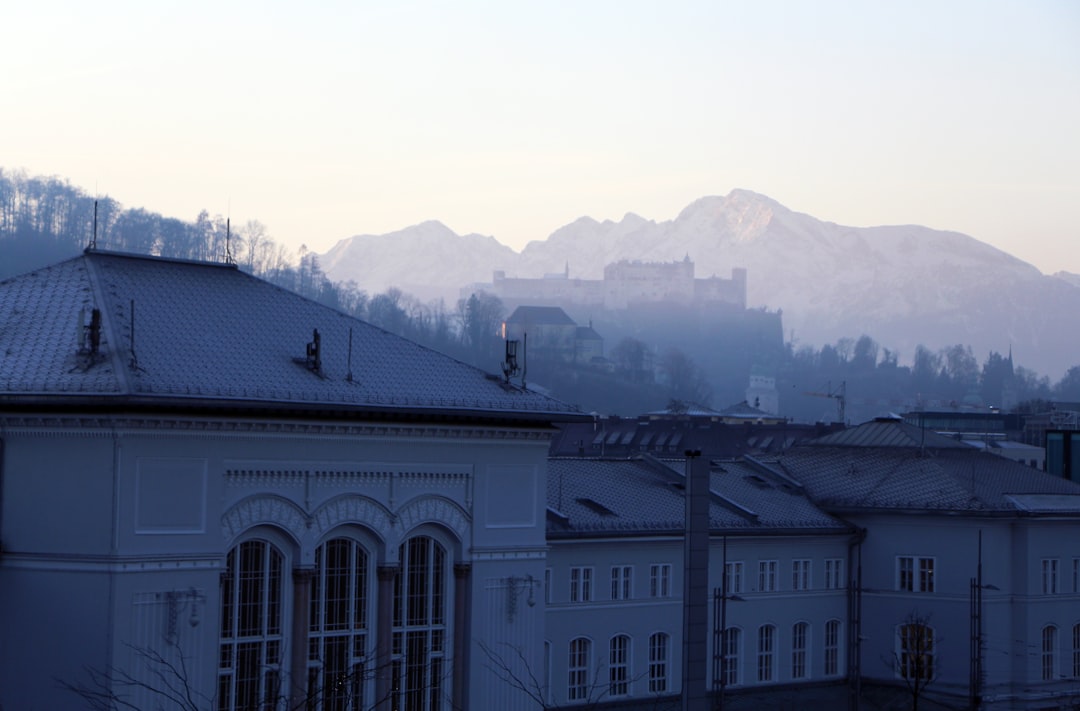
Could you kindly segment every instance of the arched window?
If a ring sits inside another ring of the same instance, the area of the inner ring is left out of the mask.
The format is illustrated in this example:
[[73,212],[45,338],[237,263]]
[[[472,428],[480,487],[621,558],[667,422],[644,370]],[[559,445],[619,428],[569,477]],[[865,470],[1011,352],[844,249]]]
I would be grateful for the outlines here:
[[371,670],[366,668],[369,632],[369,558],[364,548],[356,541],[346,538],[336,538],[322,544],[315,551],[315,572],[312,580],[310,622],[308,650],[309,658],[309,711],[351,711],[364,709],[365,689]]
[[572,640],[569,645],[568,672],[568,685],[567,698],[571,701],[586,701],[589,695],[590,673],[591,642],[588,638],[580,637]]
[[1072,678],[1080,678],[1080,623],[1073,625],[1072,632]]
[[741,629],[728,627],[724,632],[724,652],[722,674],[722,678],[724,686],[731,686],[739,683],[740,656],[741,642]]
[[767,623],[759,627],[758,633],[757,678],[759,682],[775,681],[776,627]]
[[1056,626],[1052,625],[1043,627],[1041,636],[1042,640],[1041,647],[1041,679],[1044,681],[1053,681],[1057,676],[1057,660],[1058,630]]
[[824,645],[824,675],[829,676],[840,675],[840,620],[833,619],[826,622],[825,628]]
[[392,707],[404,711],[436,711],[444,708],[450,671],[445,662],[448,641],[446,618],[447,596],[447,556],[445,548],[432,537],[416,536],[402,544],[400,550],[401,567],[394,580],[394,603],[392,649],[392,667],[395,699]]
[[659,693],[668,691],[668,662],[670,654],[670,635],[660,632],[649,636],[649,693]]
[[808,674],[807,653],[809,630],[809,625],[805,622],[797,622],[792,629],[792,658],[791,677],[794,679],[802,679],[807,678]]
[[249,540],[241,543],[229,551],[221,578],[221,620],[218,695],[218,709],[225,711],[242,711],[274,708],[283,693],[281,686],[283,655],[284,600],[284,556],[274,545],[264,540]]
[[935,638],[933,628],[924,624],[915,622],[899,626],[899,673],[903,679],[930,681],[934,678],[934,644]]
[[609,696],[623,696],[629,694],[629,685],[630,671],[629,667],[630,651],[630,637],[626,635],[617,635],[611,638],[609,648]]

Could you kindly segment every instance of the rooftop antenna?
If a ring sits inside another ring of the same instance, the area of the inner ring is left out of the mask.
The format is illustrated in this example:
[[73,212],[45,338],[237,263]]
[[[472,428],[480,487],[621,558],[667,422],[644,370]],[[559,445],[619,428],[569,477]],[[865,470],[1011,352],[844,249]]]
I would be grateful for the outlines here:
[[308,343],[306,348],[307,362],[308,367],[318,374],[322,375],[321,358],[321,338],[317,329],[313,329],[313,337],[312,341]]
[[90,245],[90,250],[96,250],[97,246],[97,234],[98,212],[98,200],[94,199],[94,205],[93,220],[92,233]]
[[227,264],[232,264],[234,263],[231,251],[230,239],[231,233],[231,217],[227,217],[226,242],[226,249],[225,260]]
[[517,349],[520,341],[510,339],[505,340],[505,354],[504,361],[501,366],[507,383],[509,383],[511,378],[519,373],[520,369],[518,365]]

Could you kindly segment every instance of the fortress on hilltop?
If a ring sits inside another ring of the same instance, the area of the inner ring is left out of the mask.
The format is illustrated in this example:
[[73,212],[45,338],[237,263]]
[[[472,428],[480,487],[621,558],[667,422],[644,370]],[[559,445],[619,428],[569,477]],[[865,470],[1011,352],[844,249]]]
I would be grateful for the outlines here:
[[638,305],[669,303],[687,306],[724,306],[740,310],[746,309],[747,269],[734,268],[730,279],[718,277],[696,278],[694,263],[688,256],[677,262],[647,262],[623,260],[607,265],[601,280],[570,278],[569,264],[562,273],[548,274],[541,278],[508,278],[503,271],[494,271],[492,284],[479,284],[465,290],[470,293],[478,289],[490,291],[508,305],[522,304],[591,306],[613,311],[630,309]]

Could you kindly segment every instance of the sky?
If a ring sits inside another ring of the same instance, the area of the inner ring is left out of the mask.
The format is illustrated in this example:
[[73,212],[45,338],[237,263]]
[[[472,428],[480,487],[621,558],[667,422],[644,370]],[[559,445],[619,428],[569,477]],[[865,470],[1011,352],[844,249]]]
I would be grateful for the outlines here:
[[670,220],[695,199],[743,188],[767,195],[794,210],[846,225],[914,224],[964,232],[1050,272],[1080,272],[1080,3],[1074,0],[754,1],[386,2],[36,0],[5,5],[0,33],[0,168],[63,178],[88,193],[190,221],[203,209],[239,224],[258,219],[277,242],[322,252],[349,235],[389,233],[434,218],[457,232],[486,234],[517,250],[582,216],[619,221],[628,211],[656,221]]

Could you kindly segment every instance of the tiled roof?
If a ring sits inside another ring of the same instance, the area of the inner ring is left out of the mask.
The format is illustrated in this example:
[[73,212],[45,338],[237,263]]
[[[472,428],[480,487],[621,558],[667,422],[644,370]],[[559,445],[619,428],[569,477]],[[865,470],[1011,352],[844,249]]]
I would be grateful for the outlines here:
[[826,508],[863,509],[918,509],[930,511],[972,512],[1014,512],[1022,509],[1016,502],[1032,495],[1067,497],[1080,496],[1080,485],[1036,470],[1002,457],[973,449],[956,440],[920,430],[897,421],[882,421],[869,423],[795,447],[776,459],[775,466],[802,484],[817,503]]
[[[542,394],[510,386],[480,370],[225,265],[89,251],[82,256],[0,283],[0,400],[42,402],[49,399],[117,397],[135,402],[185,402],[311,406],[361,410],[434,411],[450,414],[496,414],[560,420],[580,418],[575,408]],[[101,310],[101,346],[97,358],[79,354],[78,319],[88,320],[91,309]],[[307,347],[316,328],[320,334],[322,373],[316,373],[306,365]]]
[[[681,461],[664,464],[648,459],[617,460],[566,458],[550,458],[548,469],[548,533],[555,536],[681,533],[684,527],[685,503]],[[712,530],[763,531],[777,529],[819,529],[840,532],[848,530],[843,523],[821,511],[800,491],[767,474],[759,482],[748,478],[749,468],[745,465],[723,462],[713,466],[710,476],[712,499],[710,518]]]
[[562,308],[550,306],[518,306],[506,322],[512,324],[522,323],[528,325],[565,325],[576,326],[575,322],[568,316]]

